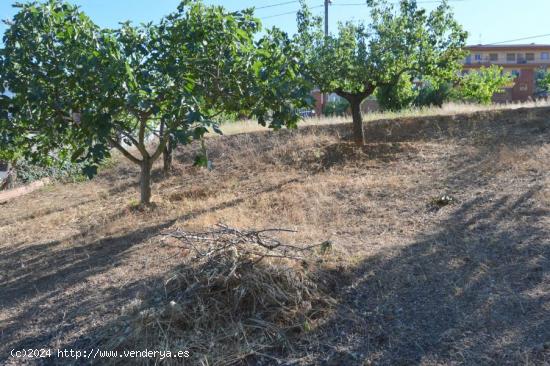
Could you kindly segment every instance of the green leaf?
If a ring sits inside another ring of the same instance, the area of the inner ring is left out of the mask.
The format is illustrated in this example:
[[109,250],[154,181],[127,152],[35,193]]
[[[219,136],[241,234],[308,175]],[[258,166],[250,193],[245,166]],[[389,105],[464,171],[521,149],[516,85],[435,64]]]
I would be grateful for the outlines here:
[[88,179],[92,179],[93,177],[97,175],[98,169],[98,167],[94,165],[87,165],[89,166],[85,166],[82,170],[84,176],[85,175]]
[[76,162],[80,156],[84,153],[85,149],[85,147],[81,146],[73,153],[71,157],[71,161]]
[[201,154],[199,154],[195,157],[194,161],[193,166],[207,168],[208,166],[208,159],[205,155]]

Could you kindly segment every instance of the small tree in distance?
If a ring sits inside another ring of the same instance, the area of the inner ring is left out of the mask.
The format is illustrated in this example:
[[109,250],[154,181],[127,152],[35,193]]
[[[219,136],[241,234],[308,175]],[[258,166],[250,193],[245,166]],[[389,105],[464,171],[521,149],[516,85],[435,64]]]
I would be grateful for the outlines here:
[[[162,20],[158,25],[148,24],[137,27],[125,22],[118,30],[101,29],[76,7],[60,0],[49,0],[43,3],[17,4],[19,11],[10,22],[4,37],[5,46],[0,52],[0,70],[2,85],[14,93],[8,102],[3,97],[0,106],[10,105],[10,119],[2,109],[0,117],[9,130],[5,135],[16,136],[17,150],[39,164],[53,164],[53,160],[87,162],[85,173],[92,177],[97,171],[97,164],[110,155],[110,148],[115,148],[129,160],[140,167],[140,203],[149,205],[151,198],[151,167],[166,149],[170,140],[185,143],[200,139],[210,130],[219,131],[212,118],[216,113],[241,110],[274,128],[295,126],[299,117],[296,110],[307,103],[308,89],[304,83],[297,82],[299,65],[293,61],[292,48],[284,49],[279,46],[290,43],[285,33],[273,31],[255,44],[254,38],[260,27],[259,21],[253,17],[252,11],[228,12],[221,7],[206,7],[199,1],[183,1],[176,12]],[[0,146],[0,150],[7,151],[6,146]]]
[[462,76],[457,86],[452,92],[452,98],[464,102],[470,102],[482,104],[490,104],[495,93],[503,92],[505,88],[513,85],[513,78],[511,74],[503,72],[503,68],[495,65],[488,67],[489,68],[484,67]]
[[397,11],[385,1],[366,0],[370,8],[371,22],[369,26],[349,22],[340,25],[337,34],[324,37],[320,29],[320,22],[312,18],[308,8],[302,3],[302,10],[298,15],[298,28],[300,33],[295,40],[300,43],[307,61],[307,74],[322,92],[333,92],[346,99],[350,104],[353,120],[353,138],[357,145],[363,145],[365,141],[360,104],[380,87],[395,85],[404,74],[408,74],[411,78],[427,75],[436,75],[441,78],[453,79],[461,67],[459,60],[465,56],[463,49],[467,34],[454,19],[450,8],[445,0],[436,9],[429,13],[417,6],[416,0],[402,0]]

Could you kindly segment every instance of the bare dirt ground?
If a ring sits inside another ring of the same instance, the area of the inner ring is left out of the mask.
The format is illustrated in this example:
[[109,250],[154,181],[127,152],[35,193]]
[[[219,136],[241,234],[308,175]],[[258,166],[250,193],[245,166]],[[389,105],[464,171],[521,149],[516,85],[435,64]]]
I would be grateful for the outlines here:
[[[324,326],[310,330],[306,341],[297,341],[294,353],[251,359],[250,364],[274,364],[299,365],[550,365],[550,108],[484,112],[453,117],[445,116],[370,122],[367,126],[369,142],[362,151],[347,143],[349,125],[307,127],[294,131],[252,133],[208,139],[208,146],[215,169],[211,172],[190,167],[197,147],[179,149],[175,175],[163,180],[157,172],[153,189],[156,207],[146,210],[135,209],[137,169],[123,162],[102,172],[98,178],[88,183],[49,186],[0,205],[0,365],[31,364],[40,362],[9,358],[10,349],[101,347],[101,338],[132,304],[153,294],[187,254],[178,246],[155,235],[174,227],[201,230],[221,221],[237,228],[285,227],[299,231],[283,239],[304,244],[333,240],[335,251],[331,260],[343,275],[335,296],[338,307]],[[453,204],[440,207],[433,202],[444,194],[454,198]],[[43,364],[66,364],[70,360],[48,359]]]

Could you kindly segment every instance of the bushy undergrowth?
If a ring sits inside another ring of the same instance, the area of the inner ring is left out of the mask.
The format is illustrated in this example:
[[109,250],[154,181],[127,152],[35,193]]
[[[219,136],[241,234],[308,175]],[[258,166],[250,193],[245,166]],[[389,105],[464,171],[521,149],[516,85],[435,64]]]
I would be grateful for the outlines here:
[[416,107],[432,107],[430,106],[442,107],[445,103],[449,101],[451,96],[452,85],[449,83],[442,82],[444,83],[428,83],[418,90],[418,94],[416,98],[412,104]]
[[376,97],[381,109],[384,111],[399,111],[411,107],[417,96],[418,92],[415,88],[410,76],[407,74],[403,74],[395,84],[385,85],[378,87],[376,91]]
[[343,116],[349,114],[348,111],[350,106],[348,102],[344,99],[340,99],[335,101],[330,101],[324,106],[323,113],[326,116]]
[[26,160],[21,160],[16,163],[17,184],[26,184],[44,178],[66,182],[73,182],[82,181],[86,179],[82,174],[82,166],[79,164],[75,164],[67,162],[60,165],[45,167],[34,164]]

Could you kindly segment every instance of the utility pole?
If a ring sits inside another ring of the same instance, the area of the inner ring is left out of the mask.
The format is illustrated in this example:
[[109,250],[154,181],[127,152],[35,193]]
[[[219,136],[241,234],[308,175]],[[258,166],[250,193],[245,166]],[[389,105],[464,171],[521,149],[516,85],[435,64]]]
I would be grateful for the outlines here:
[[[329,33],[329,5],[333,2],[330,0],[324,0],[324,7],[325,11],[324,24],[325,37],[328,37]],[[328,94],[324,93],[326,94],[322,94],[322,101],[321,106],[322,104],[321,114],[323,114],[323,112],[328,101]]]
[[325,32],[325,36],[328,36],[329,32],[328,17],[329,19],[329,5],[331,4],[331,0],[325,0],[324,3],[325,11],[324,26]]

